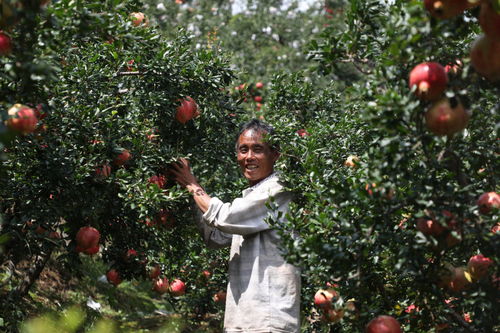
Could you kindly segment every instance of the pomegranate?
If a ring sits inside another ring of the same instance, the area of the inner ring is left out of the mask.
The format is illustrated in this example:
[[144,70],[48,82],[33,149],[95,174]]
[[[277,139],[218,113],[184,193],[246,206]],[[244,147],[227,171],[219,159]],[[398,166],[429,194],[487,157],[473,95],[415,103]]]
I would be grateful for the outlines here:
[[165,209],[160,209],[160,210],[157,215],[153,221],[153,224],[158,226],[159,227],[164,227],[167,229],[171,229],[174,227],[175,223],[175,219],[169,210]]
[[323,321],[333,323],[339,322],[342,319],[344,315],[344,310],[342,309],[327,309],[323,314],[322,319]]
[[431,219],[421,218],[419,218],[416,223],[416,226],[417,230],[421,231],[424,235],[433,236],[437,236],[439,235],[446,230],[438,221],[435,221]]
[[424,5],[425,7],[433,17],[440,19],[447,19],[451,18],[460,14],[464,11],[479,5],[479,1],[474,3],[467,0],[424,0]]
[[478,280],[487,275],[487,273],[489,266],[494,263],[493,262],[492,260],[488,258],[483,256],[482,254],[477,254],[479,255],[472,256],[469,260],[467,266],[467,271],[471,276],[474,280]]
[[109,177],[111,173],[111,169],[110,165],[106,164],[100,166],[95,169],[95,176],[99,179],[103,179]]
[[166,177],[163,175],[152,175],[148,180],[149,183],[158,186],[160,189],[164,187],[166,183]]
[[347,158],[344,162],[344,166],[355,168],[358,166],[360,160],[358,156],[354,155],[351,155],[347,157]]
[[131,153],[126,149],[122,149],[120,153],[115,157],[114,161],[113,161],[115,165],[120,166],[122,166],[126,164],[132,157]]
[[106,274],[107,281],[115,286],[119,285],[122,281],[120,275],[118,271],[114,269],[110,269]]
[[255,84],[255,88],[258,89],[260,89],[264,87],[264,84],[262,82],[258,82]]
[[424,62],[414,67],[410,73],[409,78],[409,86],[411,90],[416,85],[416,89],[415,93],[417,97],[423,100],[432,101],[438,99],[442,95],[448,84],[448,79],[445,68],[441,64],[434,62]]
[[12,51],[12,44],[11,39],[8,35],[1,31],[0,32],[0,55],[9,55]]
[[7,111],[10,117],[7,121],[7,127],[12,130],[18,132],[25,134],[31,133],[35,131],[38,121],[35,110],[24,105],[20,104],[15,104]]
[[185,294],[186,287],[184,282],[183,282],[179,279],[175,279],[170,285],[169,291],[172,296],[181,296]]
[[477,205],[479,206],[479,211],[483,214],[488,214],[490,213],[492,209],[496,209],[500,208],[500,195],[495,192],[488,192],[483,194],[479,197],[477,201]]
[[451,135],[462,130],[467,126],[470,116],[463,106],[457,98],[443,98],[434,103],[425,115],[425,122],[428,129],[433,133],[440,136],[447,135]]
[[258,103],[262,102],[263,99],[262,96],[255,96],[254,99],[255,102],[260,102]]
[[156,265],[152,267],[149,271],[149,277],[154,280],[155,279],[156,279],[160,276],[161,272],[160,266],[157,263]]
[[385,315],[381,315],[373,319],[369,322],[365,328],[365,333],[402,333],[401,327],[398,321],[394,318],[390,316]]
[[76,248],[77,252],[83,252],[87,254],[96,254],[99,250],[99,246],[100,234],[98,230],[90,226],[86,226],[79,229],[76,235]]
[[181,99],[181,104],[177,107],[177,111],[175,116],[177,121],[183,124],[187,123],[190,120],[194,118],[199,115],[198,106],[194,100],[190,97],[189,96],[182,100]]
[[500,14],[495,11],[490,1],[483,1],[479,15],[479,23],[484,33],[488,38],[493,39],[500,41]]
[[162,294],[166,293],[169,289],[169,282],[167,278],[165,277],[156,279],[153,285],[153,289],[160,294]]
[[224,303],[227,295],[225,291],[218,291],[213,297],[214,302],[219,303]]
[[295,132],[301,137],[309,136],[310,134],[304,129],[300,129]]
[[134,12],[130,14],[130,17],[132,21],[132,24],[137,27],[142,25],[144,26],[148,26],[149,22],[149,21],[145,14],[141,12]]
[[324,289],[320,289],[315,293],[314,300],[314,304],[320,308],[324,310],[327,310],[331,308],[332,304],[332,303],[338,296],[338,294],[336,290],[332,288],[329,288],[325,290]]
[[458,292],[463,290],[467,288],[471,283],[467,277],[468,272],[462,267],[456,267],[455,269],[454,267],[453,277],[451,281],[447,286],[447,288],[451,291]]
[[445,288],[446,287],[450,284],[454,277],[455,271],[455,267],[448,263],[444,263],[439,269],[437,273],[436,282],[437,286],[441,288]]
[[201,274],[203,275],[201,276],[208,280],[209,278],[210,280],[211,275],[210,271],[206,270],[203,270]]
[[476,38],[472,45],[471,52],[470,51],[471,64],[478,73],[490,81],[496,81],[500,79],[500,57],[498,56],[500,53],[500,40],[496,40],[488,37],[483,34]]

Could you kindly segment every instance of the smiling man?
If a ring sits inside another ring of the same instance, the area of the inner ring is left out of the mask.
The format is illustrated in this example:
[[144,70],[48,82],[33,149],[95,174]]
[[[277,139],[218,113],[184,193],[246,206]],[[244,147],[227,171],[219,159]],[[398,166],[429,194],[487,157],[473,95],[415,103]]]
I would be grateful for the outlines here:
[[[279,251],[280,239],[278,233],[266,222],[269,217],[279,221],[287,210],[292,195],[284,190],[274,170],[274,165],[279,157],[279,150],[268,143],[273,134],[272,127],[258,120],[253,120],[243,125],[236,142],[237,160],[244,177],[248,180],[250,187],[244,190],[241,197],[230,203],[224,203],[216,197],[210,197],[198,183],[191,171],[187,159],[181,159],[173,168],[172,172],[177,182],[192,194],[195,202],[202,214],[200,225],[203,230],[205,243],[210,247],[215,248],[230,246],[229,277],[224,324],[224,332],[229,333],[243,332],[262,333],[294,333],[300,331],[300,272],[298,268],[286,262]],[[273,209],[268,209],[268,204],[272,205]]]

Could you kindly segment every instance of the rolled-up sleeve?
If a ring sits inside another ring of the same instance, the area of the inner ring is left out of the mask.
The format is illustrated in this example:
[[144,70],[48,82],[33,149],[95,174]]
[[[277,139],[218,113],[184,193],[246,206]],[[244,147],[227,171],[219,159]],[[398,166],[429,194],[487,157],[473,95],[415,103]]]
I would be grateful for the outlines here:
[[232,234],[225,233],[215,228],[208,225],[204,222],[202,214],[200,210],[196,209],[197,214],[196,219],[198,228],[203,238],[204,242],[208,248],[214,249],[218,249],[230,246],[232,241]]
[[265,217],[271,212],[266,205],[272,195],[274,201],[280,206],[285,202],[289,200],[289,196],[285,192],[271,193],[265,191],[253,193],[247,197],[235,199],[232,203],[224,203],[216,197],[211,198],[208,210],[203,215],[203,219],[209,226],[214,227],[221,231],[226,233],[243,235],[243,236],[270,229],[269,224],[265,221]]

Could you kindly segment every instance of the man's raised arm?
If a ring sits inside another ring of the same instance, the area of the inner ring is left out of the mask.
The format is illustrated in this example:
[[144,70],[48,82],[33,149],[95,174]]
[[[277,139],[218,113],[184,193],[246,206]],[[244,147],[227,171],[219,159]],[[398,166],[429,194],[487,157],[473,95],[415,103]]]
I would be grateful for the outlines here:
[[196,178],[191,171],[188,159],[182,158],[176,162],[172,164],[170,171],[174,178],[179,184],[187,189],[193,196],[195,202],[199,209],[204,213],[208,210],[211,198],[199,184]]

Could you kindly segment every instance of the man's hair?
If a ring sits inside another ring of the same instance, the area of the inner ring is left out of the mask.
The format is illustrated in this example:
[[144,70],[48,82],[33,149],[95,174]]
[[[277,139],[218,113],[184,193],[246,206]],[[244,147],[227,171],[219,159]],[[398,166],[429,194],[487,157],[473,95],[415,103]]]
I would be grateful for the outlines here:
[[245,123],[240,126],[240,130],[237,137],[235,147],[237,151],[239,138],[245,131],[249,130],[253,130],[257,132],[263,133],[267,134],[265,138],[269,145],[272,150],[279,151],[279,144],[271,140],[275,132],[274,128],[270,125],[257,119],[253,119]]

